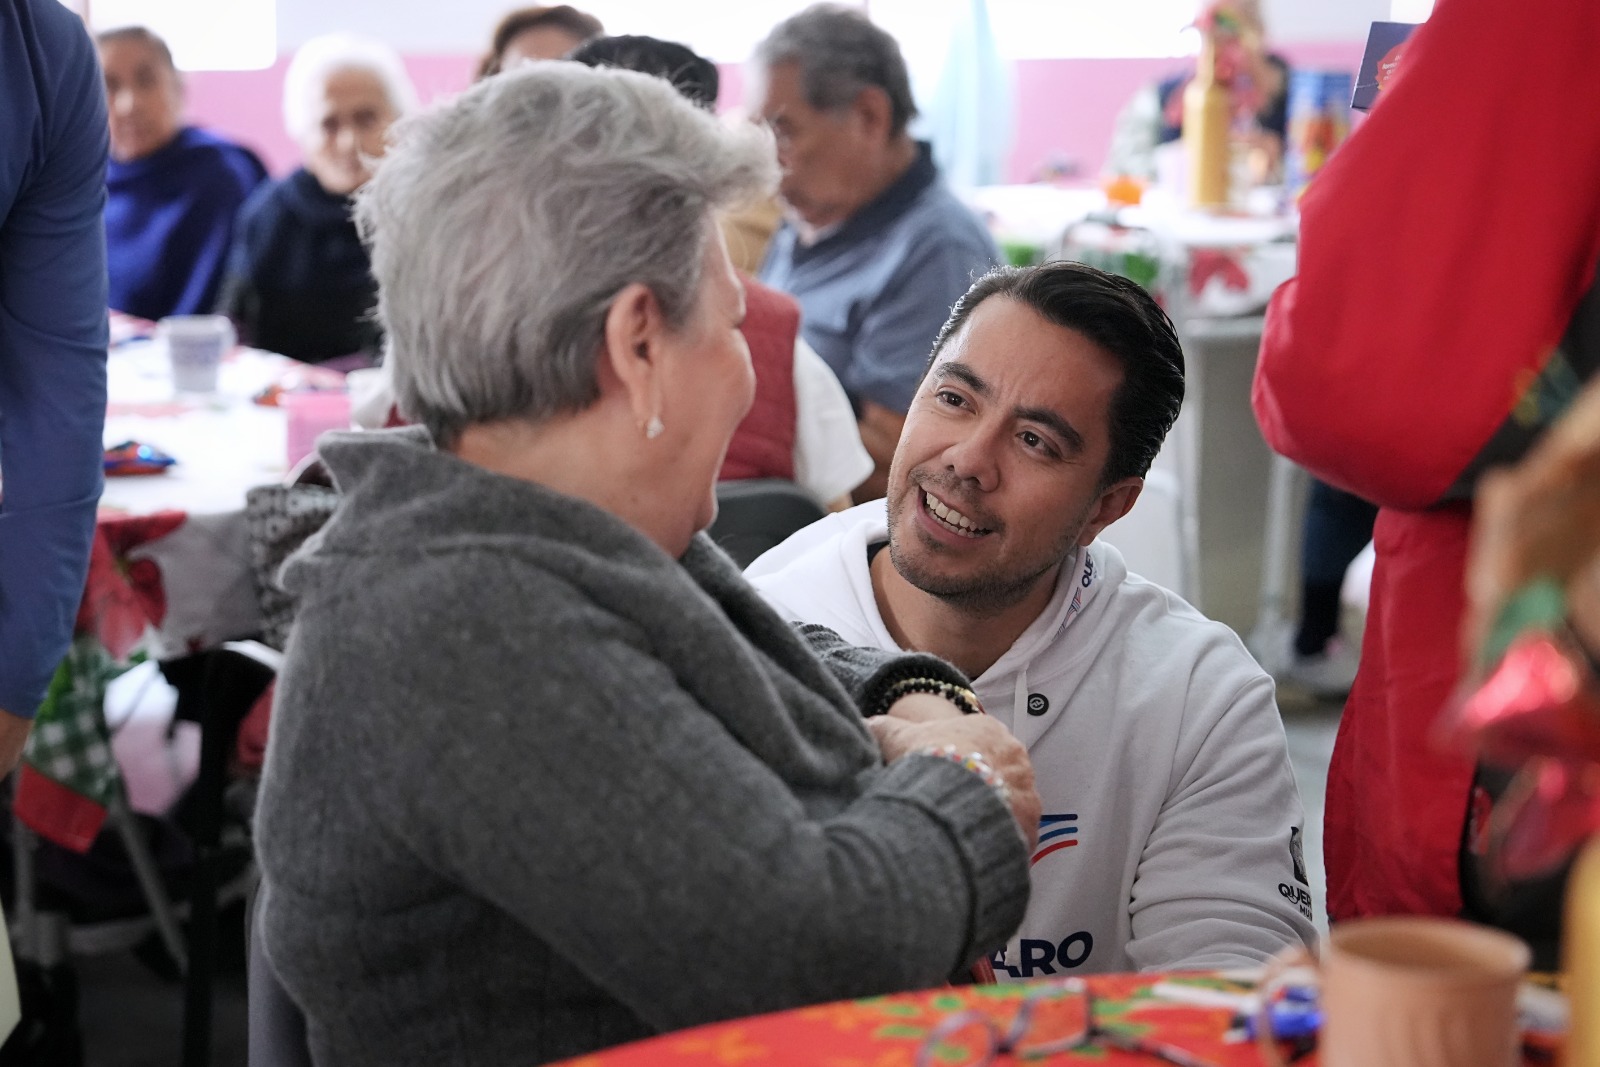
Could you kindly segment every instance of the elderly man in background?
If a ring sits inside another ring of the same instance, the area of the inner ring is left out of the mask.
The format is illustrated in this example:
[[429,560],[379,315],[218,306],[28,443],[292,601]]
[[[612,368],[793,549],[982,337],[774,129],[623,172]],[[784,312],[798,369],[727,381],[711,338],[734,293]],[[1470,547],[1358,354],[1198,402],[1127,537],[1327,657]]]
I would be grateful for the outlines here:
[[251,151],[209,132],[182,123],[183,86],[166,43],[146,28],[129,26],[97,36],[109,114],[110,146],[105,217],[111,308],[149,319],[211,311],[218,297],[236,215],[248,194],[266,178],[266,170]]
[[369,164],[384,154],[390,124],[417,104],[417,96],[399,55],[384,43],[348,34],[329,34],[310,40],[297,51],[284,78],[284,126],[304,151],[304,165],[281,181],[257,189],[241,210],[220,309],[236,321],[242,341],[310,363],[356,355],[377,357],[381,341],[372,313],[376,303],[376,284],[351,215],[351,195],[370,178]]
[[0,191],[0,518],[0,775],[14,766],[51,677],[65,654],[84,585],[101,483],[102,435],[106,401],[105,245],[101,220],[107,152],[106,110],[92,44],[78,19],[53,0],[22,0],[0,7]]
[[1019,937],[991,960],[1009,978],[1149,969],[1201,969],[1251,965],[1313,936],[1311,888],[1300,855],[1302,813],[1271,681],[1230,630],[1128,570],[1117,550],[1096,536],[1134,506],[1146,471],[1179,411],[1184,389],[1183,354],[1167,316],[1139,285],[1074,262],[988,274],[960,301],[935,347],[932,369],[912,405],[891,470],[889,496],[813,524],[756,561],[746,574],[785,618],[826,626],[855,645],[939,654],[968,674],[986,709],[1029,747],[1045,812],[1032,862],[1033,895]]
[[779,191],[788,217],[770,245],[760,279],[796,297],[803,311],[802,334],[839,376],[855,407],[863,440],[877,468],[856,496],[862,499],[883,495],[891,457],[928,353],[951,307],[977,276],[999,262],[994,243],[979,219],[956,199],[940,179],[927,144],[913,140],[906,127],[916,113],[904,60],[894,39],[854,9],[822,3],[780,23],[756,49],[750,111],[773,128],[783,174]]

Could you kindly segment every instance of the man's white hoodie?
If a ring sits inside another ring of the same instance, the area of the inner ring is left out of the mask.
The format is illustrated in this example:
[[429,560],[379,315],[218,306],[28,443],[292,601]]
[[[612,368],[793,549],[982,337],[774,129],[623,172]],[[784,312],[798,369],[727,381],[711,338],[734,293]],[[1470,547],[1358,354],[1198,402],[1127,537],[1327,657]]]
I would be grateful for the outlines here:
[[[1045,814],[1033,860],[1031,901],[1019,934],[993,962],[1001,980],[1054,974],[1233,967],[1258,963],[1291,944],[1314,941],[1311,896],[1301,852],[1303,813],[1270,680],[1229,628],[1205,618],[1175,594],[1129,573],[1117,549],[1098,540],[1063,567],[1050,605],[973,685],[987,712],[1009,727],[1029,749]],[[793,620],[823,624],[854,644],[896,649],[875,601],[868,569],[869,548],[888,540],[882,500],[827,517],[762,556],[745,572],[770,603]]]

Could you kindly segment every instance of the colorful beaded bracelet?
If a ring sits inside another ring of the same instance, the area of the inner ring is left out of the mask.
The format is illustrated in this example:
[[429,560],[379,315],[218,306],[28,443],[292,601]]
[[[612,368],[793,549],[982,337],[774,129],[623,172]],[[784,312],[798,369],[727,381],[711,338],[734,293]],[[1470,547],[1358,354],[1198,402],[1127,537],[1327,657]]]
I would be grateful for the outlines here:
[[950,761],[975,774],[996,792],[1002,802],[1009,805],[1009,790],[1004,780],[982,754],[975,751],[963,754],[955,745],[947,744],[940,746],[930,746],[916,751],[920,754]]
[[885,714],[896,701],[906,695],[920,692],[942,697],[953,703],[965,714],[982,714],[983,710],[979,699],[971,689],[938,679],[927,677],[913,677],[899,680],[891,684],[882,694],[872,714]]

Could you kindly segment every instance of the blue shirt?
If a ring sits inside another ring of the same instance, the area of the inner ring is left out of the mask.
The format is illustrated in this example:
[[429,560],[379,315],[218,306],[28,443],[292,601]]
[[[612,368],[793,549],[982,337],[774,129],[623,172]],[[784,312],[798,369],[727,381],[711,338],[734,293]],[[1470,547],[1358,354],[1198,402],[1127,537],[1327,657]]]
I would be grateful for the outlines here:
[[108,164],[105,224],[108,253],[110,307],[153,321],[167,315],[209,313],[216,307],[236,217],[248,194],[267,177],[261,162],[245,148],[197,128],[187,127],[166,145],[142,159]]
[[900,414],[907,410],[921,381],[933,344],[952,307],[976,279],[1000,261],[995,244],[981,221],[941,183],[927,143],[919,143],[916,162],[887,189],[816,243],[803,247],[793,226],[786,222],[773,237],[759,279],[795,297],[802,307],[802,335],[835,372],[858,411],[862,400],[871,400]]
[[95,51],[79,19],[55,0],[17,0],[0,6],[0,229],[0,710],[31,718],[67,648],[84,583],[102,477],[102,437],[106,403],[106,261],[102,222],[108,137],[104,90]]

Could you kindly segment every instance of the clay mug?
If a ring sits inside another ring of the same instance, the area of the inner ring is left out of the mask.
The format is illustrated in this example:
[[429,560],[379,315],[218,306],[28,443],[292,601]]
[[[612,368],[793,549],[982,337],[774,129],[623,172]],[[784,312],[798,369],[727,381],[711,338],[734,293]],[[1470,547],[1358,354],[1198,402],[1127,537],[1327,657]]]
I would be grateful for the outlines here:
[[1452,918],[1396,916],[1351,920],[1336,924],[1323,942],[1318,961],[1303,948],[1294,949],[1270,963],[1263,984],[1256,1030],[1264,1062],[1279,1067],[1285,1062],[1267,1024],[1267,1014],[1293,969],[1313,965],[1319,974],[1322,1022],[1318,1040],[1318,1061],[1321,1067],[1511,1067],[1520,1063],[1516,997],[1531,956],[1528,945],[1508,933]]

